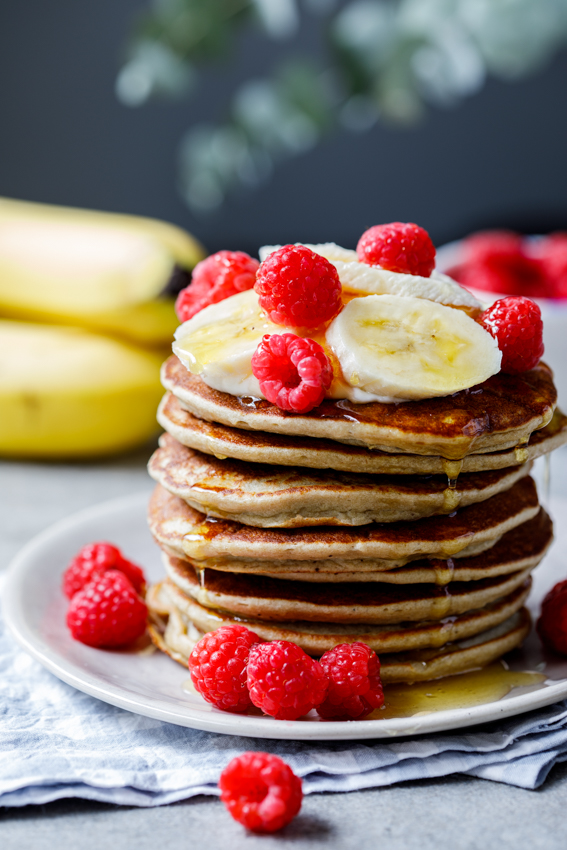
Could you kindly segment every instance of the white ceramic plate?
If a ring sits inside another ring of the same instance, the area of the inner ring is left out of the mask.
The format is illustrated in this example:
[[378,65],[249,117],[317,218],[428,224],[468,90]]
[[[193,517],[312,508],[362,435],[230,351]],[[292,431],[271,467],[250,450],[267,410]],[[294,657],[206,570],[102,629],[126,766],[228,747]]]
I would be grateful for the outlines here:
[[[163,576],[159,553],[147,529],[145,518],[147,493],[108,502],[69,517],[32,540],[12,563],[4,588],[3,605],[6,621],[20,644],[45,667],[61,679],[82,691],[127,710],[180,725],[215,732],[273,739],[334,740],[376,738],[419,734],[468,726],[514,715],[551,704],[567,696],[567,660],[548,663],[546,669],[547,681],[526,691],[518,688],[502,700],[464,709],[445,710],[414,717],[354,722],[321,722],[315,717],[293,722],[278,721],[265,716],[241,716],[222,712],[205,703],[200,696],[182,689],[188,678],[182,667],[160,653],[146,654],[133,652],[95,650],[72,640],[65,626],[66,601],[60,589],[62,574],[68,562],[82,545],[97,540],[107,540],[117,544],[135,561],[143,565],[150,582]],[[551,553],[537,571],[533,597],[534,610],[552,584],[567,573],[559,555],[567,542],[567,522],[556,524],[558,539]],[[542,661],[537,638],[533,635],[514,667],[534,670]],[[567,501],[556,501],[553,506],[554,517],[567,519]]]

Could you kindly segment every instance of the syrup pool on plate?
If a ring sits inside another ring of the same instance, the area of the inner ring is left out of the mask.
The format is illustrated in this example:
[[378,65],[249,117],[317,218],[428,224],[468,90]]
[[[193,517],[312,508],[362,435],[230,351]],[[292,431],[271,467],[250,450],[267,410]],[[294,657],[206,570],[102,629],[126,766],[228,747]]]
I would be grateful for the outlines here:
[[421,715],[445,710],[462,709],[497,701],[509,694],[514,688],[538,685],[545,681],[547,675],[537,672],[521,672],[508,670],[500,660],[482,669],[421,683],[385,685],[384,689],[385,701],[384,707],[373,712],[368,719],[389,719]]

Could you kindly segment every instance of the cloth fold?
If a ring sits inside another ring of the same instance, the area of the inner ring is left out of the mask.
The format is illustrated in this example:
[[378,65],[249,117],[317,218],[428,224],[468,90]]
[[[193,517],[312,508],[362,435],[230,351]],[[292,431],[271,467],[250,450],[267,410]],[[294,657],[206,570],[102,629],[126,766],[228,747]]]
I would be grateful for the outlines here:
[[567,759],[567,700],[541,710],[477,728],[394,741],[318,742],[272,741],[214,734],[177,726],[124,711],[73,689],[48,672],[17,645],[0,619],[0,807],[47,803],[67,796],[131,806],[161,806],[199,794],[217,795],[218,775],[231,758],[246,750],[270,751],[284,758],[303,779],[304,793],[342,792],[461,773],[531,789],[541,786],[553,765]]

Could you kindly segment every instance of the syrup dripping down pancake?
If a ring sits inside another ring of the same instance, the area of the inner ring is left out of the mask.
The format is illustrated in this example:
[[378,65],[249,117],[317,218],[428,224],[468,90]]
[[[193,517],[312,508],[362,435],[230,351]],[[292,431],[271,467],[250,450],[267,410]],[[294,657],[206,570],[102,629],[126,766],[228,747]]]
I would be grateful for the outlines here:
[[390,559],[392,568],[417,557],[432,557],[444,559],[460,554],[464,556],[475,554],[492,545],[505,533],[537,515],[539,507],[535,485],[531,477],[523,477],[507,491],[492,497],[489,501],[471,505],[446,516],[436,516],[414,521],[382,524],[372,523],[364,526],[279,529],[255,528],[232,521],[209,518],[189,506],[181,498],[171,495],[158,484],[150,500],[148,518],[150,530],[163,549],[199,561],[207,558],[312,561],[328,559]]
[[325,400],[318,407],[306,414],[289,414],[265,400],[237,397],[211,389],[183,366],[173,355],[165,363],[162,369],[162,383],[194,416],[237,428],[292,435],[324,438],[390,452],[441,456],[451,459],[460,459],[469,454],[496,451],[527,443],[532,432],[545,426],[551,421],[557,400],[551,369],[542,363],[531,371],[517,375],[498,373],[479,386],[456,393],[452,396],[393,404],[378,403],[357,404],[344,400]]
[[162,435],[159,448],[151,458],[148,469],[151,476],[171,493],[180,497],[195,509],[213,517],[231,519],[253,527],[286,528],[327,525],[354,526],[377,522],[392,522],[417,519],[438,514],[449,514],[457,508],[486,500],[507,489],[530,472],[531,463],[500,470],[460,475],[454,487],[448,487],[446,476],[395,476],[340,473],[329,470],[321,471],[247,463],[242,461],[217,459],[183,446],[169,435]]
[[[195,571],[208,570],[266,576],[275,579],[308,582],[366,582],[373,581],[391,584],[417,584],[424,583],[444,585],[452,581],[465,582],[488,578],[534,568],[545,555],[553,539],[553,528],[551,520],[544,510],[540,509],[536,517],[507,532],[492,546],[473,556],[453,558],[447,560],[435,559],[412,560],[408,564],[393,568],[389,561],[357,560],[286,561],[233,560],[216,558],[200,561],[185,559]],[[166,553],[178,557],[170,550],[165,549]]]
[[412,454],[398,454],[349,445],[324,438],[305,437],[246,430],[200,419],[184,408],[172,393],[167,392],[161,402],[158,411],[158,420],[162,427],[180,443],[201,452],[221,458],[231,458],[252,462],[362,473],[405,475],[444,474],[453,479],[460,473],[479,472],[505,468],[535,459],[554,450],[567,442],[567,417],[557,409],[549,425],[533,432],[525,446],[493,452],[467,455],[462,461],[451,461],[439,456]]
[[245,576],[206,570],[199,575],[188,562],[164,555],[167,576],[173,584],[204,607],[247,619],[275,621],[297,621],[368,624],[410,622],[429,619],[437,620],[481,608],[509,594],[525,583],[530,573],[530,568],[507,575],[466,582],[452,582],[443,586],[432,584],[398,585],[374,582],[368,583],[315,584],[287,581],[257,576]]

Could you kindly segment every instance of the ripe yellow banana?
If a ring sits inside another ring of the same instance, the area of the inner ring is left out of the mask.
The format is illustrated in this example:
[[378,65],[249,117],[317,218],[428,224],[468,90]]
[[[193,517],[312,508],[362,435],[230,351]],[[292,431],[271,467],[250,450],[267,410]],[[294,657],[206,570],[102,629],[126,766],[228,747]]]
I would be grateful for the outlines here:
[[90,457],[127,449],[143,443],[156,432],[155,410],[162,392],[159,382],[160,355],[77,328],[31,324],[0,320],[0,455],[42,458],[69,458]]
[[168,282],[175,265],[189,269],[204,256],[203,248],[188,234],[171,224],[138,217],[64,208],[5,199],[0,199],[0,312],[12,315],[29,315],[33,318],[49,317],[53,320],[82,324],[89,316],[96,325],[98,317],[126,310],[158,296]]
[[495,339],[464,311],[421,298],[403,297],[387,294],[353,298],[327,329],[327,341],[340,363],[345,380],[353,389],[349,396],[356,401],[384,401],[415,400],[449,395],[482,382],[499,371],[502,357]]
[[170,349],[174,333],[179,324],[174,308],[175,300],[170,297],[161,297],[146,302],[103,313],[88,314],[75,318],[49,311],[13,309],[0,304],[0,314],[4,318],[53,324],[72,324],[120,338],[145,347]]

